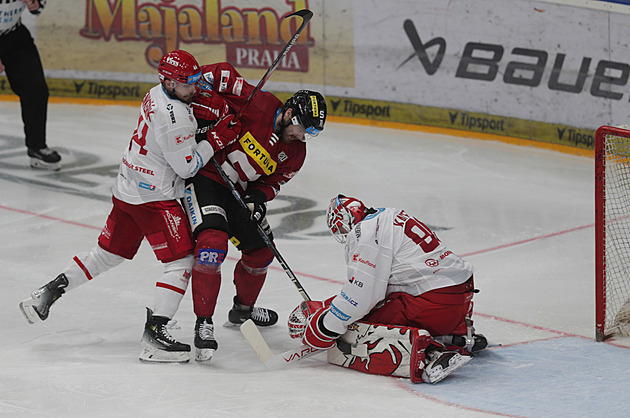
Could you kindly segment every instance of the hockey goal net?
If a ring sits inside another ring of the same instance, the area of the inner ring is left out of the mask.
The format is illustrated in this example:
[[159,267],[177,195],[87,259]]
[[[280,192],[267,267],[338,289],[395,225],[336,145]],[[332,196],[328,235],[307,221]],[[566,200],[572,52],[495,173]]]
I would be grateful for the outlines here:
[[601,126],[596,132],[595,151],[595,224],[596,316],[596,338],[599,342],[616,335],[630,336],[630,124],[622,127]]

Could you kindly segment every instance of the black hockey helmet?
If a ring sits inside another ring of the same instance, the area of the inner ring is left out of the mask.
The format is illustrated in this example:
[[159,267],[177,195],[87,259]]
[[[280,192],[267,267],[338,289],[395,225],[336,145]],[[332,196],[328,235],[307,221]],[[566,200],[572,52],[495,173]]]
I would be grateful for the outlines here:
[[301,125],[309,136],[317,136],[324,128],[327,112],[326,102],[323,96],[318,92],[307,90],[300,90],[287,100],[284,106],[284,112],[288,109],[292,109],[292,123]]

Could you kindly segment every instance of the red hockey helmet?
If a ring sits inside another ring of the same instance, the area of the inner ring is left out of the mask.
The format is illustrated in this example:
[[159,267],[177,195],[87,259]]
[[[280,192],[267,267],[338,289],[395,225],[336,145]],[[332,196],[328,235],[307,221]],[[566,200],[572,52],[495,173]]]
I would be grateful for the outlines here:
[[347,236],[351,229],[366,216],[366,207],[363,202],[355,198],[345,196],[341,194],[331,200],[330,204],[327,211],[327,225],[329,229],[338,242],[342,243],[346,241]]
[[186,84],[192,84],[197,82],[201,76],[201,70],[199,65],[195,58],[189,53],[183,50],[175,50],[164,55],[161,60],[158,67],[158,73],[161,81],[168,79],[174,80]]

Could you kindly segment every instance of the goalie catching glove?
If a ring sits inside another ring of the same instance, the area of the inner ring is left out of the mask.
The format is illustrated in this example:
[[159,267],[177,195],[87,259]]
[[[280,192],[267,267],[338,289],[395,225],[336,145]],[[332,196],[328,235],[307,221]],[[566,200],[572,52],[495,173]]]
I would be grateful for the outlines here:
[[293,310],[289,317],[288,324],[290,337],[296,339],[301,338],[303,344],[317,349],[326,350],[334,347],[339,334],[326,329],[323,323],[324,316],[329,310],[329,304],[319,301],[304,301]]

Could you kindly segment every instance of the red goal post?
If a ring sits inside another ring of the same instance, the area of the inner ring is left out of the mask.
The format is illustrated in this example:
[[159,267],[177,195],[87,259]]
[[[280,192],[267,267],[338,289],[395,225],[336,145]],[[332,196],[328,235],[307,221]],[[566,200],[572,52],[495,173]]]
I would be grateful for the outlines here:
[[596,341],[602,341],[616,335],[630,336],[630,124],[622,127],[602,126],[596,131],[595,152],[595,270],[596,277],[595,298]]

